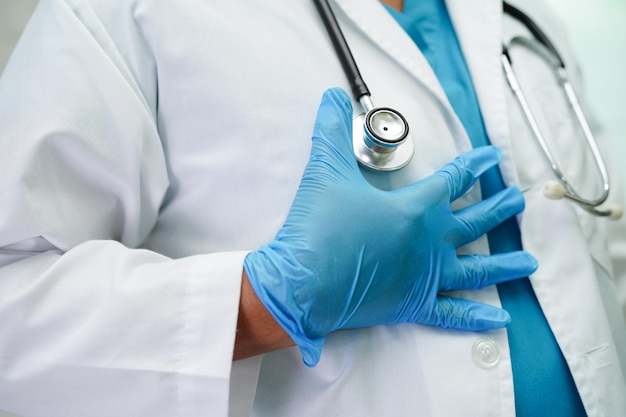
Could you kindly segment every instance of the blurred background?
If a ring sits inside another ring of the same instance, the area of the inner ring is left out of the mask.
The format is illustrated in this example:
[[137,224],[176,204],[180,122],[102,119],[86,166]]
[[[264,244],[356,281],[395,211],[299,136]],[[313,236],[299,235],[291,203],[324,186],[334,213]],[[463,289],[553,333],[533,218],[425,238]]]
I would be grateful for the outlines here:
[[[597,117],[608,135],[613,138],[618,156],[622,160],[623,183],[626,188],[626,0],[546,0],[562,19],[581,64],[586,84],[586,94]],[[24,25],[37,3],[37,0],[0,0],[0,70],[4,67]]]

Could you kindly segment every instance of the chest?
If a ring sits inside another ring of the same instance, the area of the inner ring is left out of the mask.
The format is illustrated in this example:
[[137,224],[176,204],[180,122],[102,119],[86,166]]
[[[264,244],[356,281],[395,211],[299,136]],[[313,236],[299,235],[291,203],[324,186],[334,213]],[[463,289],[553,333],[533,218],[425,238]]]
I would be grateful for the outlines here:
[[[178,245],[173,256],[195,251],[253,248],[271,239],[285,218],[309,155],[312,131],[320,98],[325,89],[336,86],[349,90],[347,80],[312,1],[300,0],[285,5],[278,2],[257,2],[253,0],[240,4],[201,2],[192,14],[179,11],[160,24],[155,52],[159,84],[158,127],[166,150],[171,181],[168,197],[155,233],[185,233],[184,247]],[[394,106],[403,113],[411,125],[416,145],[415,156],[408,167],[391,174],[378,174],[364,170],[364,175],[380,188],[388,189],[401,187],[430,174],[459,153],[459,143],[469,144],[457,121],[422,82],[391,58],[344,15],[337,15],[377,106]],[[355,115],[362,111],[359,104],[353,102]],[[180,222],[188,223],[188,228],[180,228]],[[413,45],[411,53],[420,53]]]
[[[158,122],[170,169],[170,189],[155,233],[183,233],[186,245],[177,244],[175,253],[163,247],[158,249],[177,256],[200,251],[255,248],[271,239],[284,221],[309,156],[312,129],[322,91],[338,85],[349,91],[348,82],[312,1],[296,0],[286,5],[276,1],[216,2],[196,0],[196,6],[155,12],[160,17],[143,30],[151,33],[158,74]],[[336,8],[338,20],[376,105],[394,107],[407,117],[415,142],[415,155],[408,166],[397,172],[382,174],[364,170],[365,177],[381,189],[400,188],[428,175],[471,146],[466,132],[451,108],[430,67],[416,46],[378,2],[365,2],[379,9],[372,28],[352,10]],[[502,170],[507,183],[519,182],[522,189],[541,187],[553,175],[505,81],[499,63],[499,42],[494,54],[489,55],[480,74],[470,65],[474,77],[494,74],[488,87],[477,81],[478,99],[489,130],[503,133],[490,135],[491,142],[503,149]],[[581,178],[580,164],[585,162],[585,149],[572,144],[571,118],[558,84],[544,57],[522,43],[515,48],[517,70],[556,148],[573,167],[570,171]],[[480,48],[461,37],[460,42],[469,58]],[[524,33],[514,25],[504,25],[513,33]],[[466,199],[471,202],[479,198],[478,190]],[[363,110],[353,101],[355,115]]]

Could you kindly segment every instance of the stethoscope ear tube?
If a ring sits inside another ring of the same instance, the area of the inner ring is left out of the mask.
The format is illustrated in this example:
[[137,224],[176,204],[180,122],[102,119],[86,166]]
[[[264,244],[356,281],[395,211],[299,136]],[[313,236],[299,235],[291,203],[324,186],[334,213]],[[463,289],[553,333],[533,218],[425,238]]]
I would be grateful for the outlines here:
[[503,3],[503,12],[517,19],[520,22],[530,31],[534,38],[547,48],[554,56],[557,60],[560,67],[564,68],[565,66],[564,62],[554,45],[546,35],[532,19],[525,13],[505,1]]
[[[606,209],[600,209],[595,206],[585,204],[578,200],[574,200],[576,202],[580,205],[580,207],[591,214],[601,217],[608,217],[612,220],[618,220],[622,218],[623,214],[623,208],[621,205],[614,203],[609,204]],[[556,181],[549,181],[544,185],[543,194],[547,199],[559,200],[565,198],[573,200],[571,195],[570,193],[566,192],[565,187],[560,183]]]
[[597,198],[591,199],[582,197],[573,187],[560,168],[541,131],[515,73],[513,69],[510,55],[506,45],[503,45],[501,60],[506,79],[518,102],[529,127],[548,161],[552,170],[558,181],[549,181],[544,188],[544,194],[547,198],[554,199],[566,198],[579,204],[583,209],[592,214],[617,220],[623,215],[623,209],[618,204],[611,204],[605,210],[598,207],[605,202],[609,196],[610,184],[607,169],[593,133],[581,107],[575,91],[568,77],[564,62],[554,46],[545,34],[531,18],[518,9],[505,2],[503,2],[504,11],[524,24],[535,38],[552,54],[552,58],[556,60],[556,74],[571,108],[574,113],[585,138],[587,146],[591,152],[602,182],[602,192]]

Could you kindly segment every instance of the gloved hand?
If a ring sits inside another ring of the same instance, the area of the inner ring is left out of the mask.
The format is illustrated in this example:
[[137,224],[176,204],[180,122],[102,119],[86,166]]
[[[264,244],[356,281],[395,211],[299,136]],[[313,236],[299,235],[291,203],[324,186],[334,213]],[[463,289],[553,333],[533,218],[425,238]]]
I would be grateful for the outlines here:
[[408,322],[476,331],[504,327],[511,318],[503,309],[470,301],[439,295],[439,291],[479,288],[530,275],[537,268],[536,260],[525,251],[491,256],[457,256],[456,248],[476,239],[509,217],[524,210],[523,196],[517,188],[509,188],[487,200],[453,213],[449,204],[465,193],[483,172],[498,163],[501,154],[495,147],[483,147],[462,155],[431,176],[405,188],[393,191],[382,191],[373,187],[362,177],[352,150],[352,110],[349,98],[341,89],[331,89],[324,94],[317,116],[310,159],[286,221],[273,241],[245,257],[244,267],[252,286],[262,302],[300,348],[305,364],[312,367],[319,361],[324,337],[335,330],[404,322]]

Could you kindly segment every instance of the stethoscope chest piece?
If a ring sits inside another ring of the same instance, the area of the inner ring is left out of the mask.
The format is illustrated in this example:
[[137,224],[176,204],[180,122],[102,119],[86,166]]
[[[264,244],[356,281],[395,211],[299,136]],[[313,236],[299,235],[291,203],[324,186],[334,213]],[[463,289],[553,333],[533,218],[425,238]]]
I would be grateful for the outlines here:
[[361,165],[374,170],[385,171],[394,171],[407,165],[414,153],[414,142],[409,136],[409,127],[405,118],[396,110],[385,107],[374,107],[370,98],[370,93],[362,78],[353,56],[327,0],[313,0],[316,6],[330,37],[349,82],[354,96],[361,104],[365,112],[354,119],[353,124],[353,149],[356,157]]
[[396,110],[385,107],[378,107],[370,110],[366,113],[355,116],[353,123],[353,149],[359,163],[368,168],[381,171],[393,171],[401,168],[408,164],[414,153],[414,143],[409,133],[409,126],[404,117]]

